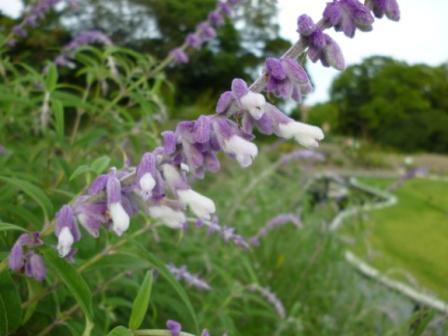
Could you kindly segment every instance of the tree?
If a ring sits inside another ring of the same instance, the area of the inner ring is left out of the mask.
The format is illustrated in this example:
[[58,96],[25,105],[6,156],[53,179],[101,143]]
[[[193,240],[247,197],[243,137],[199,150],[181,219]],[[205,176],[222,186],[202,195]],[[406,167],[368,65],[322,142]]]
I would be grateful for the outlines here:
[[448,89],[448,72],[447,65],[432,67],[425,65],[411,65],[388,58],[375,56],[367,59],[360,64],[351,66],[336,79],[332,85],[330,103],[337,108],[337,132],[354,136],[359,136],[408,151],[415,150],[425,150],[439,152],[448,152],[448,136],[446,130],[448,126],[448,100],[445,93]]

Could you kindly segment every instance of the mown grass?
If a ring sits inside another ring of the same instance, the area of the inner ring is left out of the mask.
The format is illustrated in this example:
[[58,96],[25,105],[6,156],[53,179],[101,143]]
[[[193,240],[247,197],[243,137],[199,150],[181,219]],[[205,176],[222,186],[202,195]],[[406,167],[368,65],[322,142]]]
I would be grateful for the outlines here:
[[[391,207],[371,212],[364,218],[356,218],[348,220],[342,232],[356,234],[356,243],[352,247],[355,252],[377,267],[393,277],[406,281],[412,285],[429,290],[444,300],[448,300],[448,183],[423,179],[416,179],[407,182],[400,188],[396,192],[398,203]],[[380,188],[385,188],[393,181],[385,179],[367,178],[362,181]]]

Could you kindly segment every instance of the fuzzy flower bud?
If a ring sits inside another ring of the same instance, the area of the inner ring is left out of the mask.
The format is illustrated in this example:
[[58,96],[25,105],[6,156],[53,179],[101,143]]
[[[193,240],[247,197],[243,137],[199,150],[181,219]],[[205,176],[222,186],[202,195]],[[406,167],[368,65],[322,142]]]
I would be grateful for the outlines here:
[[184,190],[178,190],[179,201],[184,205],[189,207],[192,212],[199,218],[203,219],[207,219],[207,220],[211,218],[211,214],[215,213],[216,209],[214,202],[210,199],[195,191],[191,189]]
[[148,211],[150,216],[154,218],[159,219],[164,224],[171,228],[175,229],[179,229],[183,227],[186,222],[186,218],[184,213],[180,211],[175,210],[168,206],[164,205],[153,206],[149,207]]
[[324,136],[322,130],[318,127],[295,121],[291,121],[287,123],[283,123],[279,124],[278,129],[279,136],[288,139],[294,138],[298,143],[308,148],[319,147],[319,141],[323,140]]
[[179,322],[172,320],[168,320],[166,323],[167,328],[168,328],[171,333],[171,336],[179,336],[182,328],[181,324]]
[[391,20],[396,21],[400,21],[400,11],[398,3],[396,0],[366,0],[366,6],[372,10],[374,14],[377,18],[382,18],[384,15]]

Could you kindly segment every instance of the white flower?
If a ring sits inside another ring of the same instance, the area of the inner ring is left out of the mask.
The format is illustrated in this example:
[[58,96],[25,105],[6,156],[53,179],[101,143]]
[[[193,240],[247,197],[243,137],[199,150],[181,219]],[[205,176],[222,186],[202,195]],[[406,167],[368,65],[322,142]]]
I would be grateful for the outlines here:
[[185,190],[178,190],[179,201],[184,205],[188,206],[191,210],[198,218],[205,219],[210,219],[210,214],[214,213],[216,210],[214,202],[210,199],[191,189],[187,189]]
[[282,123],[278,125],[278,136],[288,139],[294,138],[298,143],[306,147],[310,148],[319,146],[319,141],[323,139],[324,137],[323,131],[318,127],[295,121],[292,121],[288,123]]
[[121,203],[116,202],[118,203],[112,203],[108,205],[109,212],[112,219],[112,230],[119,236],[120,236],[129,228],[129,224],[130,220],[129,216],[126,212],[121,204]]
[[256,145],[248,141],[237,135],[233,135],[228,139],[224,141],[224,151],[233,154],[242,167],[247,167],[251,165],[253,160],[258,153],[258,149]]
[[182,225],[186,222],[186,218],[183,212],[175,210],[169,207],[164,205],[158,206],[153,206],[148,209],[149,213],[151,217],[156,218],[162,221],[166,225],[171,228],[176,229],[182,228]]
[[150,173],[146,173],[140,178],[139,183],[140,187],[144,192],[151,193],[156,184],[156,182],[153,177]]
[[169,164],[164,164],[162,167],[164,177],[166,182],[171,186],[175,186],[181,178],[181,177],[178,171],[173,165]]
[[244,108],[248,110],[252,117],[257,120],[261,118],[263,116],[264,112],[264,106],[266,103],[265,97],[261,94],[252,92],[253,91],[249,91],[248,93],[243,96],[240,100],[241,103]]
[[74,242],[74,238],[69,228],[67,227],[63,227],[58,236],[58,241],[57,250],[61,257],[65,257],[66,256],[70,253],[71,249],[72,246]]

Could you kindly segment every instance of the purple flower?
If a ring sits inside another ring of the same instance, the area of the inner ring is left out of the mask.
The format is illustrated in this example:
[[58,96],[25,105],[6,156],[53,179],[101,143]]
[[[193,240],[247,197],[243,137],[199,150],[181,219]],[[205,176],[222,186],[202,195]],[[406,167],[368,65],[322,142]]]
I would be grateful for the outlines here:
[[254,292],[258,293],[268,301],[273,307],[276,311],[280,318],[284,319],[286,316],[286,314],[284,306],[282,302],[276,295],[276,294],[271,291],[270,288],[265,287],[261,287],[255,284],[248,286],[248,290]]
[[79,223],[87,230],[89,234],[96,238],[99,236],[99,232],[101,225],[106,224],[108,220],[106,216],[107,208],[107,203],[104,201],[100,201],[92,203],[87,201],[88,196],[81,196],[76,203],[74,207],[73,211]]
[[181,331],[182,326],[181,325],[179,322],[172,320],[168,320],[166,323],[167,328],[170,330],[172,336],[179,336]]
[[210,12],[208,16],[208,20],[212,26],[217,27],[218,27],[224,24],[224,19],[220,12],[221,11],[216,10],[211,12]]
[[199,24],[197,28],[198,35],[205,41],[212,39],[215,37],[216,37],[216,32],[214,28],[210,26],[207,22],[203,22]]
[[46,275],[46,269],[44,265],[42,257],[33,251],[33,249],[42,245],[43,243],[38,232],[26,233],[21,234],[13,246],[9,257],[8,262],[10,269],[17,272],[24,272],[28,276],[34,278],[39,281],[42,281]]
[[106,184],[107,205],[112,222],[112,230],[120,237],[129,227],[130,218],[128,214],[125,210],[122,203],[121,186],[120,181],[116,176],[115,172],[111,172],[108,176]]
[[58,65],[62,66],[73,67],[74,65],[70,60],[73,56],[74,51],[85,45],[96,43],[98,43],[109,46],[113,44],[109,37],[103,33],[99,31],[87,31],[81,33],[74,38],[71,42],[64,46],[61,53],[57,55],[54,62]]
[[266,101],[264,95],[250,91],[245,81],[237,78],[232,81],[231,90],[222,93],[217,103],[216,110],[217,114],[226,113],[229,115],[235,114],[242,114],[249,113],[254,119],[258,119],[262,118]]
[[356,0],[333,0],[333,2],[327,4],[323,14],[325,24],[334,27],[336,31],[343,31],[345,35],[352,38],[355,35],[356,27],[362,31],[371,31],[374,19],[370,12],[369,8],[365,6]]
[[275,95],[287,99],[291,97],[298,102],[302,99],[302,95],[312,91],[312,87],[307,74],[301,65],[298,64],[296,60],[289,58],[284,58],[280,59],[269,57],[266,61],[266,73],[268,76],[267,86],[266,88],[268,92],[271,92]]
[[210,235],[215,234],[219,235],[227,242],[232,242],[236,245],[240,247],[245,249],[249,249],[251,247],[248,243],[245,238],[238,234],[236,234],[236,230],[234,228],[227,226],[223,226],[219,225],[217,217],[214,217],[210,220],[202,220],[197,222],[197,227],[204,227],[208,228],[208,232]]
[[[59,0],[39,0],[32,6],[30,10],[26,15],[24,19],[20,24],[13,27],[12,32],[15,37],[26,37],[27,35],[26,27],[35,27],[38,23],[40,21],[44,19],[46,14],[58,3],[61,1]],[[16,43],[17,39],[13,39],[9,41],[9,45],[12,46]]]
[[5,155],[8,153],[8,152],[4,146],[2,145],[0,145],[0,156]]
[[314,62],[320,61],[325,67],[331,66],[336,69],[341,70],[345,69],[345,61],[339,46],[330,36],[322,32],[322,31],[318,26],[314,24],[311,18],[306,15],[303,15],[298,18],[298,32],[305,40],[309,47],[308,52],[308,57]]
[[396,0],[366,0],[366,6],[369,7],[377,18],[381,18],[385,15],[391,20],[395,21],[399,21],[400,17],[400,10],[398,4]]
[[208,283],[204,280],[203,280],[196,275],[193,274],[188,271],[185,265],[181,266],[182,267],[177,267],[172,263],[171,263],[167,265],[168,270],[179,280],[183,280],[193,287],[203,290],[210,290],[211,288]]
[[220,10],[224,15],[229,16],[232,14],[230,5],[227,2],[221,1],[217,3]]
[[188,47],[195,49],[196,49],[200,48],[203,42],[203,41],[198,34],[193,33],[189,33],[191,34],[188,34],[185,41]]
[[176,63],[179,64],[184,64],[188,63],[189,59],[187,54],[180,48],[174,48],[170,53],[171,57],[173,57]]
[[64,205],[58,212],[56,215],[56,221],[55,234],[58,239],[58,244],[57,248],[60,256],[65,257],[69,254],[72,249],[73,242],[79,241],[81,237],[79,229],[75,222],[75,217],[72,209],[70,205]]
[[204,329],[201,334],[201,336],[210,336],[210,335],[207,329]]
[[259,245],[259,239],[264,236],[268,235],[268,232],[280,226],[291,223],[295,225],[295,226],[300,229],[304,227],[299,217],[293,214],[279,214],[268,221],[265,226],[260,229],[257,234],[252,237],[250,241],[254,245]]
[[26,256],[27,261],[25,265],[25,274],[29,277],[33,278],[39,281],[43,281],[45,279],[46,275],[46,269],[43,260],[42,256],[39,255],[33,252],[29,252]]
[[146,198],[150,197],[154,188],[155,188],[158,179],[160,184],[160,180],[156,165],[156,158],[153,153],[147,152],[142,157],[136,171],[137,178],[140,188],[144,194]]
[[282,156],[282,160],[285,164],[293,160],[304,160],[315,161],[320,162],[325,161],[325,156],[321,153],[314,150],[299,150],[289,153],[285,154]]

